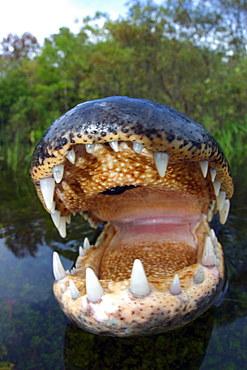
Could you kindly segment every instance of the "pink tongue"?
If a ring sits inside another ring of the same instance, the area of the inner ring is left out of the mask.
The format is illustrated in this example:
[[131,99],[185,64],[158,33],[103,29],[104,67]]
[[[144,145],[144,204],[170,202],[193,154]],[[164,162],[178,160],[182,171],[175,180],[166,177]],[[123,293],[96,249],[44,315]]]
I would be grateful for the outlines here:
[[130,242],[134,244],[138,244],[142,241],[158,242],[163,243],[168,241],[177,243],[186,241],[186,243],[192,247],[196,248],[197,242],[197,238],[195,232],[196,228],[201,220],[201,216],[194,216],[187,218],[174,218],[136,219],[129,222],[113,222],[118,230],[110,244],[110,248],[117,244],[118,245],[123,243]]

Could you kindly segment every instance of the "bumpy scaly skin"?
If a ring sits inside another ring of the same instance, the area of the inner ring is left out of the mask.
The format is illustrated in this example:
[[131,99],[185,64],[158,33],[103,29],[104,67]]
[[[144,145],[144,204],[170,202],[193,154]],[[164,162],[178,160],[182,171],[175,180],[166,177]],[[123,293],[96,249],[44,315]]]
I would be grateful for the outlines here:
[[31,174],[34,184],[39,189],[39,179],[52,175],[51,171],[54,166],[64,162],[64,155],[76,144],[106,143],[112,140],[138,142],[143,144],[145,148],[154,151],[164,151],[169,154],[171,161],[187,160],[197,162],[206,159],[218,173],[217,178],[223,181],[222,190],[227,191],[227,198],[231,198],[233,191],[232,179],[227,162],[219,145],[209,133],[200,125],[171,107],[143,99],[135,99],[124,97],[111,97],[109,98],[86,102],[78,105],[59,118],[51,125],[38,145],[34,153],[31,168]]
[[[133,99],[125,97],[113,97],[80,104],[55,121],[47,131],[34,152],[31,169],[31,175],[39,197],[47,209],[40,186],[40,181],[45,178],[53,178],[53,166],[64,165],[63,180],[55,185],[54,198],[56,209],[63,217],[77,211],[84,212],[93,226],[102,221],[125,220],[129,212],[133,214],[138,209],[137,217],[152,212],[151,220],[156,212],[161,218],[174,207],[172,218],[181,213],[181,219],[186,216],[207,214],[211,202],[216,199],[209,171],[204,179],[198,162],[207,161],[210,168],[216,171],[216,181],[220,182],[220,189],[229,200],[233,193],[233,184],[228,164],[218,144],[202,126],[170,107],[142,99]],[[150,230],[153,241],[146,235],[139,237],[139,230],[133,233],[133,246],[125,233],[125,229],[118,235],[115,226],[108,222],[104,232],[93,247],[77,259],[76,270],[67,273],[61,272],[54,283],[54,293],[65,314],[83,328],[95,333],[120,336],[141,335],[169,330],[185,324],[202,314],[215,300],[222,288],[224,280],[224,262],[222,248],[215,237],[211,237],[213,244],[215,262],[203,263],[204,239],[211,232],[204,215],[195,221],[190,221],[196,231],[191,234],[183,230],[180,238],[170,231],[163,235],[163,229],[158,228],[157,239]],[[130,289],[130,274],[134,258],[142,260],[148,279],[150,291],[142,297],[136,297]],[[87,267],[92,268],[99,277],[104,293],[96,302],[89,301],[86,289],[85,272]],[[166,175],[161,177],[157,173],[153,156],[153,152],[165,152],[169,157]],[[125,186],[134,186],[122,194],[113,196],[107,193],[108,189]],[[181,290],[177,293],[171,289],[174,272],[180,277]],[[75,153],[76,159],[72,165],[65,156],[72,148]],[[135,142],[144,145],[141,153],[136,154],[132,147]],[[91,153],[85,149],[85,144],[97,144]],[[117,151],[113,150],[107,143],[112,142],[119,142]],[[77,289],[72,293],[71,280]],[[115,235],[121,236],[113,243]],[[217,206],[213,206],[213,212],[217,211]],[[183,241],[187,237],[192,239]]]

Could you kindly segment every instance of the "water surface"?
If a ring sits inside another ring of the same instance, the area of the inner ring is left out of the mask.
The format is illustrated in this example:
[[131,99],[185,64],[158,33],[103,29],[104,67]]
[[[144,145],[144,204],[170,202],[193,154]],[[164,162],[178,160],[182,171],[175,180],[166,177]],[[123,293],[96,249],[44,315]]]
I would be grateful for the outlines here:
[[226,225],[222,228],[217,218],[213,220],[213,225],[224,248],[228,267],[228,286],[224,296],[209,310],[194,322],[180,329],[158,335],[135,338],[111,338],[89,334],[78,328],[64,316],[53,296],[52,290],[53,278],[51,262],[53,250],[58,251],[66,270],[70,269],[77,255],[79,246],[87,235],[92,242],[95,233],[81,217],[74,217],[68,228],[67,239],[60,238],[48,215],[43,209],[38,200],[28,176],[16,179],[3,173],[0,188],[0,260],[1,264],[0,275],[0,368],[11,369],[146,369],[233,369],[247,368],[247,200],[247,170],[240,169],[235,177],[236,192],[232,202],[231,214]]

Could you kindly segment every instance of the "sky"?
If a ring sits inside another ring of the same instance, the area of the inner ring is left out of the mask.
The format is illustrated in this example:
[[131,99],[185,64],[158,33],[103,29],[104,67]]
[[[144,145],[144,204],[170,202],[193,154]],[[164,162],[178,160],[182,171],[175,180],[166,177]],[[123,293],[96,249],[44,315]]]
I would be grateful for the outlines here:
[[[106,12],[110,15],[112,19],[117,19],[119,15],[126,15],[128,8],[126,5],[127,0],[37,0],[4,0],[1,6],[0,19],[0,41],[10,33],[16,34],[20,36],[25,32],[31,32],[38,40],[42,44],[45,37],[49,37],[51,34],[58,33],[60,27],[68,27],[74,33],[78,32],[82,23],[82,19],[88,15],[93,16],[96,11]],[[76,25],[75,21],[76,19],[80,20]]]

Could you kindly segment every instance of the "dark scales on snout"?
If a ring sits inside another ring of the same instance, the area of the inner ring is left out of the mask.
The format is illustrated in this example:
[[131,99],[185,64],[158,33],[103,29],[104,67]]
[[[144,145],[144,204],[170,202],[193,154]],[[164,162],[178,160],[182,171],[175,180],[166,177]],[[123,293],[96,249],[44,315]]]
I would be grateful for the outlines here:
[[46,132],[34,152],[31,169],[31,175],[41,201],[51,216],[62,237],[66,236],[66,222],[70,222],[70,215],[80,211],[93,227],[103,222],[106,226],[94,246],[86,238],[83,247],[79,247],[79,255],[73,270],[65,272],[56,252],[54,256],[54,293],[65,314],[83,328],[92,332],[118,336],[139,335],[164,331],[186,324],[205,311],[214,301],[220,292],[224,281],[224,264],[222,248],[209,224],[214,213],[219,212],[221,222],[225,223],[228,215],[233,188],[232,179],[227,161],[219,145],[209,133],[200,125],[171,107],[147,100],[124,97],[112,97],[79,104],[55,121]]

